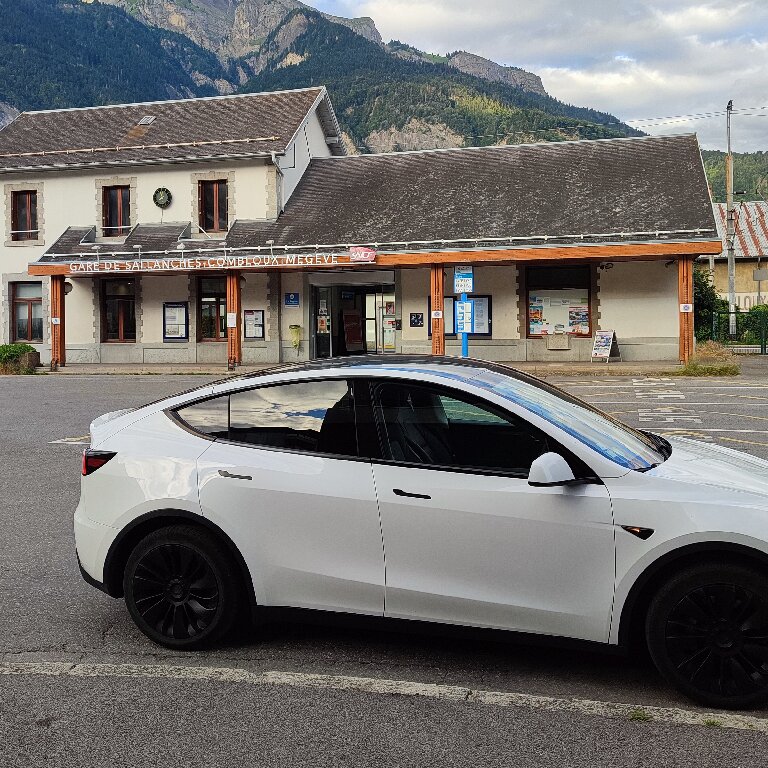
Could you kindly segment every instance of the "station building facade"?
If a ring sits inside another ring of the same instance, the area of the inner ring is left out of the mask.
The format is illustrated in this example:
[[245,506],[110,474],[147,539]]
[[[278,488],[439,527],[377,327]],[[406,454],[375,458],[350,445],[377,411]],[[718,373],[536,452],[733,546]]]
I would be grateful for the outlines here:
[[473,266],[474,333],[469,337],[470,355],[493,360],[589,360],[595,330],[615,330],[624,360],[685,360],[693,347],[692,314],[680,310],[692,301],[693,260],[721,250],[697,141],[693,135],[348,156],[325,88],[294,91],[94,108],[25,113],[0,132],[0,199],[5,230],[0,249],[0,342],[29,341],[52,366],[77,363],[266,363],[369,352],[458,353],[453,278],[455,266]]

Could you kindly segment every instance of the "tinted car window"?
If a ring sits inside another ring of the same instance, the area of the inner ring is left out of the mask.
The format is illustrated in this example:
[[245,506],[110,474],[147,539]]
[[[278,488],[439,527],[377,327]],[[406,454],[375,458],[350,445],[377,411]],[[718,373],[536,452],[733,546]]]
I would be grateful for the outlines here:
[[229,440],[261,446],[348,456],[357,456],[354,402],[351,389],[345,380],[305,382],[263,387],[231,394]]
[[194,430],[216,438],[226,438],[228,431],[228,396],[221,396],[180,408],[177,412],[179,417]]
[[549,449],[546,435],[514,414],[502,412],[473,398],[464,398],[457,393],[448,394],[439,389],[404,383],[383,382],[375,386],[376,408],[386,436],[385,450],[391,460],[435,466],[508,471],[526,476],[533,460]]

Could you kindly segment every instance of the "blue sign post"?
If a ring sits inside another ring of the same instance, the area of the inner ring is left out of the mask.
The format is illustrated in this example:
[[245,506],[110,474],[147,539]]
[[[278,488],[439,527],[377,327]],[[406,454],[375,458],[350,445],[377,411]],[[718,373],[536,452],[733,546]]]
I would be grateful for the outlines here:
[[474,279],[472,266],[455,266],[454,271],[454,293],[461,293],[461,301],[456,306],[456,330],[460,334],[462,347],[461,356],[465,358],[468,357],[468,334],[473,332],[474,319],[473,302],[467,301],[467,293],[474,293]]

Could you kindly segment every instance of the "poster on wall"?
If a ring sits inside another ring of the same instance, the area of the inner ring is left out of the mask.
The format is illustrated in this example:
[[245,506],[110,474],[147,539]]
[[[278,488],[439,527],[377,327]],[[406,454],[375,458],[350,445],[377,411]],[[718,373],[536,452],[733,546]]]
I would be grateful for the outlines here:
[[588,291],[581,289],[560,289],[558,290],[538,290],[529,292],[528,309],[529,336],[539,335],[565,334],[589,336],[591,327]]
[[396,320],[394,317],[386,316],[382,320],[383,330],[383,349],[386,351],[392,351],[396,350]]
[[189,315],[187,302],[165,302],[163,305],[163,338],[164,342],[171,341],[187,341],[189,338]]
[[486,296],[472,298],[474,315],[473,322],[473,334],[490,334],[490,309],[489,305],[490,299]]
[[244,310],[244,338],[249,339],[264,339],[264,310]]

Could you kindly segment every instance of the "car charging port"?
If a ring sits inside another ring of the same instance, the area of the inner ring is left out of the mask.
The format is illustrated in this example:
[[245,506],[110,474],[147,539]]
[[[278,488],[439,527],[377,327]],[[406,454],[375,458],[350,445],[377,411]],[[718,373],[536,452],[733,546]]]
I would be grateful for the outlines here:
[[92,473],[101,467],[113,458],[117,454],[114,452],[100,451],[96,451],[89,449],[83,450],[82,471],[82,475],[86,476]]

